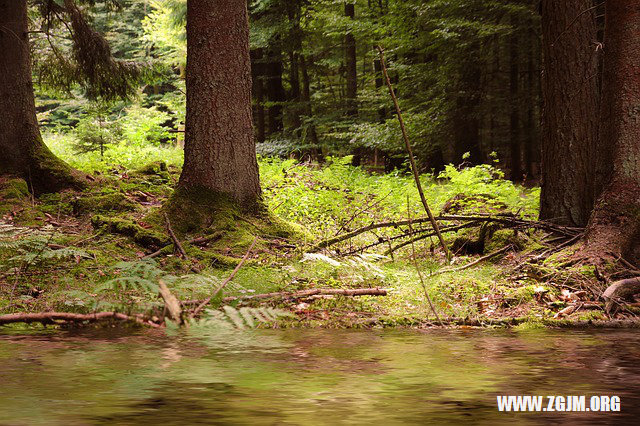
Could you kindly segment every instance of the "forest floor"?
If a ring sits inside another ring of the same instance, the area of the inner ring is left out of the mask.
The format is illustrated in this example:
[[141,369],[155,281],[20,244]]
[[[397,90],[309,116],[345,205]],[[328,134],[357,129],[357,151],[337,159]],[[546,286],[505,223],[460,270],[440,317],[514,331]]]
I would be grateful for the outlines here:
[[[424,175],[426,193],[435,211],[450,218],[441,223],[454,256],[450,263],[421,219],[423,213],[410,177],[398,172],[381,176],[348,165],[348,159],[330,159],[326,165],[300,164],[293,161],[264,159],[260,161],[265,203],[271,215],[257,218],[237,212],[197,232],[183,231],[180,223],[172,224],[187,257],[180,254],[158,212],[170,195],[179,175],[179,164],[156,161],[135,169],[107,164],[73,164],[93,174],[95,180],[88,190],[45,195],[35,200],[28,192],[28,183],[17,179],[0,181],[0,315],[56,311],[78,313],[113,311],[149,317],[163,316],[164,302],[158,298],[158,282],[163,281],[187,309],[194,308],[237,269],[231,280],[209,306],[269,306],[290,312],[292,317],[279,321],[279,326],[339,327],[426,326],[508,326],[529,327],[592,324],[612,319],[604,311],[600,296],[608,283],[625,274],[625,265],[610,265],[602,271],[572,259],[573,243],[580,237],[580,229],[546,229],[534,221],[539,191],[511,184],[494,167],[484,166],[463,169],[451,167],[437,179]],[[318,243],[376,224],[387,224],[321,248]],[[355,289],[380,295],[336,295],[331,292]],[[634,307],[629,305],[618,314],[617,319],[634,318]],[[279,293],[262,299],[254,296],[268,293]],[[497,223],[482,219],[488,217],[501,218]]]

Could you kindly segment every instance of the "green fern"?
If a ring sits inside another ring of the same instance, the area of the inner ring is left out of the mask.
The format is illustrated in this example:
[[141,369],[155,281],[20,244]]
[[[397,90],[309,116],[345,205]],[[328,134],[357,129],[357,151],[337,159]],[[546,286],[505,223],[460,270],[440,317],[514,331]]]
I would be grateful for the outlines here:
[[158,281],[161,279],[168,283],[174,282],[178,277],[166,274],[153,259],[148,260],[129,262],[121,262],[115,265],[114,270],[120,275],[116,278],[108,281],[97,287],[97,292],[108,291],[139,291],[158,294]]
[[82,258],[92,258],[90,254],[83,250],[71,247],[54,248],[50,247],[55,231],[53,227],[49,226],[39,229],[34,229],[19,227],[4,223],[0,223],[0,255],[8,257],[0,261],[0,268],[4,269],[15,268],[22,270],[26,269],[32,266],[40,266],[54,264],[71,259]]
[[233,329],[241,329],[254,328],[261,324],[269,324],[274,322],[279,319],[294,316],[286,311],[268,307],[254,308],[244,307],[239,309],[229,306],[225,306],[220,310],[213,310],[209,309],[205,310],[202,318],[198,320],[192,320],[189,325],[191,326]]

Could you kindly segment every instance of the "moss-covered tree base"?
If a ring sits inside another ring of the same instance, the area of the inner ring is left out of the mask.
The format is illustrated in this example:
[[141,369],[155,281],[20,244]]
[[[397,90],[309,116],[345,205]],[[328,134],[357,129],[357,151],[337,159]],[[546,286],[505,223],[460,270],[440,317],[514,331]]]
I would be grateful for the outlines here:
[[36,195],[44,193],[55,192],[66,189],[84,189],[87,185],[87,180],[86,175],[72,168],[66,163],[53,154],[44,143],[39,143],[32,153],[31,163],[27,169],[23,174],[30,186],[30,190]]
[[[266,241],[276,239],[294,240],[303,238],[305,234],[303,229],[296,225],[288,223],[270,213],[264,204],[260,203],[248,210],[240,207],[228,196],[213,192],[205,188],[195,188],[187,189],[179,187],[167,201],[161,210],[153,212],[145,218],[146,222],[152,224],[156,227],[166,228],[165,213],[169,219],[173,231],[183,240],[217,234],[208,246],[216,253],[213,260],[220,263],[220,256],[230,257],[241,256],[256,237]],[[263,244],[259,241],[255,250],[260,249]]]
[[6,178],[17,177],[23,179],[27,184],[28,190],[37,196],[44,193],[58,192],[67,189],[84,189],[88,184],[86,175],[72,168],[66,163],[55,156],[40,139],[34,145],[31,151],[22,158],[20,162],[16,162],[9,159],[3,162],[0,158],[0,175]]

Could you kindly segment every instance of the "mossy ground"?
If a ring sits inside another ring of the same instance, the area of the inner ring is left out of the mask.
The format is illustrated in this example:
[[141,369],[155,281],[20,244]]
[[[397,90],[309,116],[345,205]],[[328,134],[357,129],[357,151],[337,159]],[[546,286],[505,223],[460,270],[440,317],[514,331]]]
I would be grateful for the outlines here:
[[[71,247],[85,253],[60,259],[20,261],[26,254],[14,248],[0,248],[0,314],[51,310],[85,312],[95,309],[116,309],[129,312],[149,313],[161,306],[156,295],[135,287],[110,287],[103,284],[123,275],[121,262],[134,263],[156,250],[162,249],[151,265],[163,274],[174,276],[171,289],[182,301],[206,298],[218,282],[231,273],[255,238],[258,244],[231,284],[224,290],[224,297],[315,288],[355,288],[378,287],[388,289],[387,297],[320,297],[310,300],[271,303],[295,313],[295,320],[288,320],[282,325],[338,327],[419,326],[435,323],[435,317],[426,301],[420,275],[441,318],[465,318],[488,323],[499,318],[516,318],[528,324],[552,324],[557,313],[567,305],[560,289],[599,289],[593,270],[576,265],[566,265],[567,251],[530,264],[524,261],[546,247],[543,234],[498,230],[486,244],[486,253],[510,243],[517,249],[504,256],[458,272],[440,273],[446,262],[434,242],[427,239],[399,250],[391,257],[378,255],[386,246],[378,246],[364,255],[341,255],[327,250],[320,256],[304,255],[319,239],[378,220],[402,218],[406,204],[390,214],[392,207],[341,175],[363,174],[362,181],[370,184],[365,172],[340,165],[336,171],[270,163],[262,164],[265,187],[264,209],[258,213],[243,212],[222,196],[199,191],[173,193],[179,174],[178,167],[155,163],[135,171],[117,169],[102,175],[83,192],[69,191],[32,199],[23,180],[3,180],[0,186],[2,222],[10,227],[26,227],[46,237],[48,251]],[[166,231],[165,213],[187,252],[188,260],[177,256]],[[340,254],[385,235],[357,237],[340,245]],[[604,319],[601,310],[581,310],[561,320]],[[326,216],[310,197],[318,197],[335,214],[328,229]],[[473,261],[475,256],[457,256],[453,267]],[[440,187],[430,189],[435,195],[453,189]],[[188,244],[192,239],[209,237],[206,243]],[[274,192],[274,183],[281,186],[281,192]],[[458,235],[448,234],[450,244]],[[289,222],[276,216],[278,210]],[[283,192],[291,198],[282,201]],[[283,210],[283,202],[290,204]]]

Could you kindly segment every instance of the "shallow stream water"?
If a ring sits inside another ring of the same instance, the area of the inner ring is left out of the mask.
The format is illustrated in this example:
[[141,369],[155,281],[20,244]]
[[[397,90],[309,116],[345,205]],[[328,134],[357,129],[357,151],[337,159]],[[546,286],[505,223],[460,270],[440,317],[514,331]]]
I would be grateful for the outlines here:
[[[0,425],[62,424],[67,425],[112,424],[138,425],[147,424],[266,424],[328,425],[339,424],[544,424],[559,422],[570,424],[640,424],[640,332],[636,331],[424,331],[347,331],[325,330],[191,331],[187,334],[168,336],[160,332],[111,330],[75,331],[25,334],[0,330]],[[500,413],[497,408],[497,395],[586,395],[587,403],[592,395],[618,395],[621,399],[621,413],[592,413]]]

